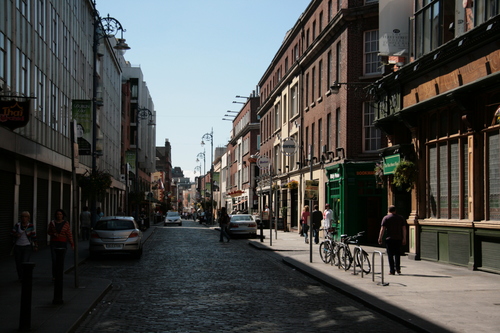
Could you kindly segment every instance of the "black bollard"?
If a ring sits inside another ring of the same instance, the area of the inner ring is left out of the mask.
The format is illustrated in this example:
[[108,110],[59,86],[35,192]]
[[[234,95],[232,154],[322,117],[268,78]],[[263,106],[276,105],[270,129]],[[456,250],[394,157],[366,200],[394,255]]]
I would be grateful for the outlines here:
[[263,225],[262,220],[259,224],[260,228],[260,241],[263,242],[264,240],[263,229]]
[[19,331],[29,331],[31,328],[31,317],[32,285],[32,281],[33,271],[35,264],[34,262],[22,262],[22,270],[23,274],[22,279],[21,304],[20,308],[19,325]]
[[54,286],[54,297],[52,303],[55,304],[64,304],[63,297],[63,282],[64,264],[64,260],[66,249],[64,248],[55,248],[56,258],[56,268]]

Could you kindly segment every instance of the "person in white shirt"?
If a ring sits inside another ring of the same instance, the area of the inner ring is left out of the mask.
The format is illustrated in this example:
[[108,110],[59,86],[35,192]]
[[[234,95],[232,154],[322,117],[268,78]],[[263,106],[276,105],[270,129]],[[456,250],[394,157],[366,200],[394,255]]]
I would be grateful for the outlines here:
[[325,209],[323,213],[323,222],[324,236],[326,237],[327,232],[325,231],[328,229],[332,226],[333,212],[330,208],[329,204],[327,202],[325,205]]

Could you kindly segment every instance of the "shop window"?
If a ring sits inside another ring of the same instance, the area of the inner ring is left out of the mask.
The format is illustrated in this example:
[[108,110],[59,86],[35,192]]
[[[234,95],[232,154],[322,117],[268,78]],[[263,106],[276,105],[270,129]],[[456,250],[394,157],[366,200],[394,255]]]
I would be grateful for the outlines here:
[[461,132],[460,113],[458,110],[447,110],[435,113],[429,117],[428,124],[428,131],[427,144],[428,149],[427,168],[428,172],[427,191],[427,207],[428,217],[432,218],[449,219],[463,219],[468,218],[468,146],[466,137],[460,137]]
[[486,180],[488,192],[487,199],[487,210],[488,214],[487,219],[492,220],[500,220],[500,136],[498,131],[488,133],[487,142],[488,146],[487,150],[488,156],[486,157],[488,170],[488,176]]

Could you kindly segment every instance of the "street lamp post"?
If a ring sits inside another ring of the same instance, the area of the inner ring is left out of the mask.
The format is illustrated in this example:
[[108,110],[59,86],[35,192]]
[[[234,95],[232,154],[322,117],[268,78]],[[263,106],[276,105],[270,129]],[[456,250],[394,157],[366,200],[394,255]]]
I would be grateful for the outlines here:
[[205,144],[204,140],[210,140],[211,146],[211,154],[210,175],[210,223],[212,224],[214,220],[213,219],[213,128],[212,128],[210,133],[207,133],[203,135],[201,143],[202,147]]
[[[93,36],[93,76],[92,99],[92,149],[91,153],[92,159],[92,176],[95,176],[97,169],[97,156],[103,155],[101,151],[97,151],[97,133],[98,129],[97,122],[97,107],[98,99],[97,92],[99,84],[99,74],[97,70],[97,61],[99,54],[100,39],[114,37],[119,32],[121,32],[121,38],[118,39],[118,43],[114,47],[114,49],[125,51],[130,49],[123,38],[123,32],[125,31],[119,21],[114,18],[109,16],[101,18],[96,8],[96,3],[94,0],[92,4],[93,6],[93,23],[94,27]],[[92,194],[91,204],[92,222],[92,226],[94,226],[97,220],[96,211],[96,199],[95,194]]]
[[205,155],[206,157],[205,150],[204,151],[199,153],[197,156],[197,162],[200,162],[200,176],[201,174],[201,159],[203,159],[203,163],[204,167],[203,172],[204,170],[203,177],[203,190],[202,192],[200,187],[200,193],[202,196],[203,209],[205,209],[205,205],[206,199],[205,201],[206,195],[205,196],[206,188],[206,160]]
[[136,111],[136,120],[135,143],[136,146],[135,151],[135,177],[136,207],[135,212],[137,221],[139,221],[140,215],[139,207],[140,209],[139,196],[140,193],[139,188],[139,153],[138,155],[139,147],[139,124],[141,119],[144,120],[149,118],[148,126],[154,125],[153,119],[153,115],[152,111],[146,108],[138,108]]

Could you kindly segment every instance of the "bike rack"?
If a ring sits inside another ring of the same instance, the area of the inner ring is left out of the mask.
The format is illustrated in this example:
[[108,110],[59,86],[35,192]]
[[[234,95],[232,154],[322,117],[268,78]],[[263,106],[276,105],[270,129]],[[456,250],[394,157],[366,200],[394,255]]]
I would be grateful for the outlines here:
[[[353,275],[357,275],[359,273],[356,273],[356,258],[358,253],[362,253],[362,248],[359,246],[355,246],[353,252],[353,264],[354,268],[353,269]],[[361,270],[361,278],[365,277],[364,276],[363,263],[362,259],[360,262]]]
[[[335,267],[336,265],[339,270],[341,268],[340,261],[340,256],[338,250],[335,255],[336,255],[337,259],[337,265],[336,263]],[[331,262],[331,266],[334,266],[333,261],[334,261],[333,259],[329,262]]]
[[381,261],[381,282],[376,284],[378,285],[387,286],[390,284],[388,283],[384,283],[384,274],[383,253],[380,251],[374,251],[372,255],[372,282],[376,281],[375,280],[375,254],[378,253],[380,257]]

